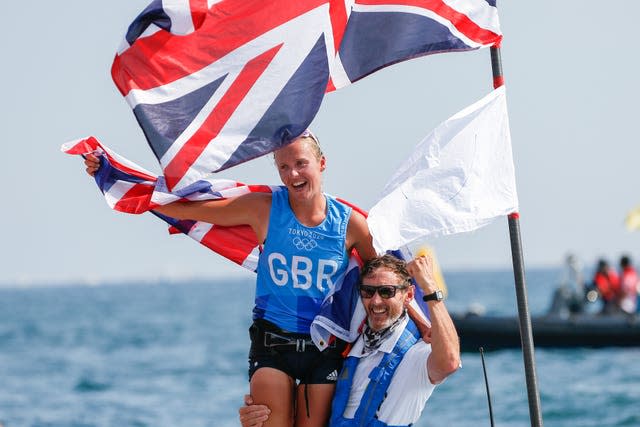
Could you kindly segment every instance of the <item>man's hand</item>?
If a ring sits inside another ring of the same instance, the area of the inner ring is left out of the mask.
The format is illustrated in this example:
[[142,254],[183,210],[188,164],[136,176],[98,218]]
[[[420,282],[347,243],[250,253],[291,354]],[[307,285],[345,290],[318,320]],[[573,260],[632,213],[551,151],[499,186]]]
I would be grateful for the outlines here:
[[86,171],[89,175],[94,176],[100,166],[100,159],[93,154],[86,154],[84,162],[86,167]]
[[258,405],[253,403],[253,398],[249,395],[245,395],[244,400],[245,406],[242,406],[239,410],[239,416],[242,427],[262,427],[264,422],[268,419],[271,410],[265,405]]
[[423,255],[415,258],[407,264],[407,270],[411,276],[415,279],[417,283],[426,295],[435,292],[438,288],[435,278],[433,257],[427,255]]

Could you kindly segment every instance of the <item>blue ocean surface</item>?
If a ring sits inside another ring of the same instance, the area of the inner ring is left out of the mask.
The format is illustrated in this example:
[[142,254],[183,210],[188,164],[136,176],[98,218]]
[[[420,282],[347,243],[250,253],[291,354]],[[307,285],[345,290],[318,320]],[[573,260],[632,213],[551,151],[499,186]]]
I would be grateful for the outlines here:
[[[77,285],[22,288],[16,287],[0,288],[0,424],[5,427],[169,426],[173,427],[238,426],[237,409],[248,389],[247,370],[248,334],[254,289],[252,278],[230,280],[192,281],[153,284],[127,283],[92,286]],[[536,365],[544,423],[548,426],[640,426],[640,349],[607,349],[536,350]],[[417,426],[490,426],[480,354],[464,353],[462,368],[435,390]],[[496,426],[530,426],[522,353],[519,350],[504,350],[485,354]],[[516,302],[512,271],[445,273],[449,291],[448,306],[451,312],[465,311],[472,303],[482,304],[490,314],[516,314]],[[530,309],[533,314],[544,312],[560,275],[556,270],[534,270],[526,272]]]

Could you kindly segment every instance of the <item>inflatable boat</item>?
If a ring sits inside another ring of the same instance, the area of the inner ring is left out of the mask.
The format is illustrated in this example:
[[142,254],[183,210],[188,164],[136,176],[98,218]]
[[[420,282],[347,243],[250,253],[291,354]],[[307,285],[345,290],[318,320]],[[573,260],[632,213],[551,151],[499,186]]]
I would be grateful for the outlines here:
[[[579,313],[566,316],[554,314],[531,317],[534,346],[539,347],[555,347],[560,348],[583,347],[625,347],[640,346],[640,316],[619,313],[606,315],[586,313]],[[465,314],[452,314],[452,318],[459,334],[462,351],[478,351],[480,346],[486,351],[521,347],[518,316],[489,316],[472,313]]]

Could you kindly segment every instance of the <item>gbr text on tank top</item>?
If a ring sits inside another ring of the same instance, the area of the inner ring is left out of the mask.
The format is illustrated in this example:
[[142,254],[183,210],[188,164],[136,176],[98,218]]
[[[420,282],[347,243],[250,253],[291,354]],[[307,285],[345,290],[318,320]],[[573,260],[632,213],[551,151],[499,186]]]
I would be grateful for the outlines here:
[[319,312],[321,303],[347,268],[348,260],[345,246],[346,230],[352,209],[326,194],[327,212],[325,220],[316,227],[307,227],[299,222],[290,207],[286,187],[282,187],[273,193],[268,232],[263,251],[259,258],[254,318],[263,318],[288,331],[308,333],[310,323]]

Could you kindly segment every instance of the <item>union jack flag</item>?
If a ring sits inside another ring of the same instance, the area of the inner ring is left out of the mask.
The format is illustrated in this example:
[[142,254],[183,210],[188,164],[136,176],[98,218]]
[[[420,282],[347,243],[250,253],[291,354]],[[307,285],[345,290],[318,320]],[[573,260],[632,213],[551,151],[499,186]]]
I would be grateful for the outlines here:
[[307,128],[317,113],[325,92],[343,87],[387,65],[430,53],[468,50],[497,44],[502,39],[494,0],[155,0],[132,23],[112,65],[112,78],[129,104],[163,170],[167,188],[191,190],[186,187],[208,185],[197,182],[211,172],[219,171],[273,151],[290,142]]

